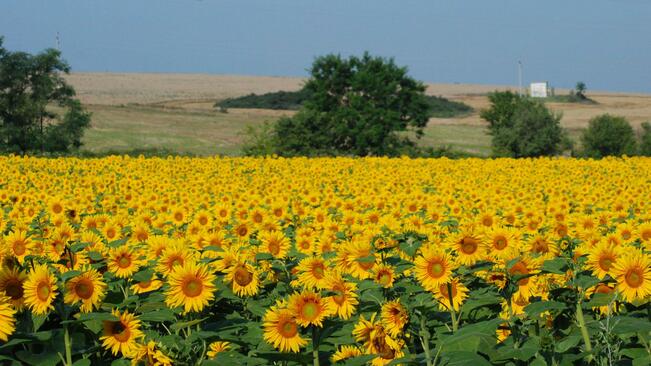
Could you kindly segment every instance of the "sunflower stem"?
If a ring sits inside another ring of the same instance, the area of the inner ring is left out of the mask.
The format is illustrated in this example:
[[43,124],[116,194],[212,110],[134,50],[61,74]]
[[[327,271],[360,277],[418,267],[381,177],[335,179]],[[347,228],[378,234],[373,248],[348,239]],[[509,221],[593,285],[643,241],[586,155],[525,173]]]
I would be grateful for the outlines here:
[[452,322],[453,334],[454,332],[455,334],[458,329],[458,322],[454,308],[453,298],[452,293],[452,285],[451,283],[447,283],[448,295],[450,303],[450,307],[449,308],[451,316]]
[[72,352],[71,341],[68,326],[67,324],[64,324],[64,344],[65,348],[66,364],[67,366],[71,366],[73,365],[72,360]]
[[318,341],[318,331],[317,327],[313,325],[312,327],[312,331],[313,355],[313,366],[318,366],[320,365],[319,358],[319,354],[318,350],[319,346]]
[[590,340],[590,337],[586,326],[585,323],[584,317],[581,305],[581,301],[579,301],[578,303],[577,301],[576,316],[577,320],[579,323],[580,328],[583,339],[585,344],[586,350],[588,353],[592,353],[592,348]]
[[431,356],[431,352],[429,346],[429,332],[426,327],[425,320],[424,316],[421,316],[420,323],[421,328],[420,331],[420,338],[426,358],[426,360],[427,366],[432,366]]

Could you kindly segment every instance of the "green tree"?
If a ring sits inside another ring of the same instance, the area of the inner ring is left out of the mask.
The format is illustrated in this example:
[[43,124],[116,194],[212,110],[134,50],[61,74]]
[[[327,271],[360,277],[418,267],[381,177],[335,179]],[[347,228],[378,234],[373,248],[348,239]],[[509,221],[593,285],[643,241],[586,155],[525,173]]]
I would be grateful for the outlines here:
[[562,143],[567,141],[565,132],[560,125],[561,115],[555,114],[548,110],[544,103],[520,96],[510,91],[490,93],[489,98],[491,106],[480,113],[481,118],[489,122],[489,132],[492,136],[492,146],[494,154],[499,156],[522,157],[529,157],[554,155],[560,152]]
[[644,122],[642,125],[642,131],[639,151],[641,155],[646,156],[651,156],[651,124],[648,122]]
[[[0,150],[22,154],[33,151],[67,151],[71,148],[80,147],[84,127],[88,127],[90,115],[84,111],[79,102],[73,99],[75,93],[73,88],[65,82],[61,73],[69,73],[70,69],[69,65],[61,59],[59,50],[49,49],[35,55],[22,52],[10,52],[3,47],[3,40],[0,36]],[[61,116],[53,111],[53,105],[66,112]]]
[[576,83],[575,90],[575,95],[581,99],[587,99],[585,93],[587,89],[585,82],[580,81]]
[[427,124],[430,108],[424,93],[426,88],[424,84],[408,76],[406,68],[397,66],[392,59],[370,56],[367,52],[361,57],[352,57],[345,59],[338,55],[329,55],[317,58],[310,69],[311,76],[304,86],[310,96],[296,116],[279,119],[274,128],[278,153],[285,155],[308,154],[395,155],[415,144],[400,132],[413,131],[418,138],[423,135],[422,129]]
[[590,119],[588,128],[584,131],[582,138],[583,152],[585,156],[597,158],[608,156],[620,156],[625,154],[630,155],[635,154],[636,150],[636,142],[635,133],[629,122],[623,117],[604,114]]

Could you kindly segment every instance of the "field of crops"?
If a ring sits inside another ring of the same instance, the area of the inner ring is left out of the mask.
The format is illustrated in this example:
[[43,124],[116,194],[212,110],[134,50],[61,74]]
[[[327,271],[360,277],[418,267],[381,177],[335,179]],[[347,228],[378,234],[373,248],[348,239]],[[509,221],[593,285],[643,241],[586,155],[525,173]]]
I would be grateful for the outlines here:
[[136,364],[147,365],[264,365],[331,364],[522,365],[621,364],[648,365],[651,361],[651,159],[632,158],[595,161],[564,159],[509,160],[385,159],[178,158],[156,159],[112,157],[101,159],[50,159],[0,157],[1,248],[0,293],[0,361],[6,364],[56,365]]

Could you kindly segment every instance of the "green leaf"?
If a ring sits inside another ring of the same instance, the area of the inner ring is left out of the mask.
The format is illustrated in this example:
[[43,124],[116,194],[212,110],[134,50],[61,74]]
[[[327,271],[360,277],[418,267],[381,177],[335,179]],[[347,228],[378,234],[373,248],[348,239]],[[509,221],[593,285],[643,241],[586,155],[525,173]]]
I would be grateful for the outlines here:
[[114,360],[111,364],[111,366],[130,366],[131,364],[132,363],[128,360],[124,359],[116,359],[118,360]]
[[267,260],[272,260],[275,258],[269,253],[257,253],[255,257],[256,261]]
[[60,361],[59,357],[56,353],[52,352],[45,351],[42,353],[34,353],[27,351],[21,350],[16,352],[16,356],[22,361],[27,364],[35,366],[56,366]]
[[61,279],[64,283],[65,282],[69,279],[80,275],[83,272],[75,270],[70,270],[72,271],[68,271],[61,274]]
[[585,290],[594,286],[598,284],[600,281],[599,279],[591,275],[585,274],[581,274],[579,275],[578,275],[575,281],[575,285],[580,288],[584,290]]
[[94,251],[88,251],[87,254],[90,260],[95,261],[95,262],[103,260],[104,258],[101,253]]
[[91,364],[91,363],[90,359],[81,359],[74,362],[72,366],[90,366]]
[[134,281],[141,282],[145,282],[151,280],[152,276],[154,275],[154,271],[152,269],[148,268],[135,273],[132,277]]
[[648,351],[644,348],[628,348],[621,350],[621,354],[632,359],[636,359],[641,358],[645,356],[648,356]]
[[375,358],[379,356],[375,355],[360,355],[362,356],[353,357],[346,360],[343,364],[343,365],[348,366],[364,366],[366,365]]
[[167,309],[156,310],[158,311],[145,312],[137,317],[142,321],[159,322],[170,322],[176,320],[175,314],[171,310]]
[[643,318],[638,318],[623,316],[620,316],[611,318],[611,323],[614,324],[612,331],[612,333],[619,335],[627,334],[636,333],[640,332],[645,334],[651,331],[651,322],[649,322]]
[[568,259],[561,257],[556,258],[544,261],[542,266],[541,271],[545,273],[561,274],[561,275],[566,273],[569,267]]
[[611,304],[614,300],[616,295],[615,292],[609,294],[603,293],[597,293],[593,295],[591,299],[583,304],[583,308],[584,307],[588,309],[604,306]]
[[582,339],[582,338],[581,334],[572,334],[560,341],[557,341],[554,346],[557,353],[564,353],[572,348],[577,346]]
[[446,365],[451,366],[461,366],[470,365],[477,366],[492,365],[487,360],[475,352],[469,351],[451,351],[444,353],[444,357],[447,358],[448,362]]
[[179,322],[176,323],[171,325],[170,328],[171,330],[176,331],[181,330],[179,329],[187,328],[200,323],[207,319],[208,318],[203,318],[201,319],[197,319],[189,321]]
[[532,318],[537,318],[543,313],[547,311],[555,311],[562,310],[566,308],[566,304],[556,301],[541,301],[532,303],[525,307],[525,312]]
[[40,315],[35,314],[31,312],[32,321],[34,329],[36,332],[42,326],[47,319],[48,315],[48,313]]
[[90,313],[81,313],[78,319],[62,321],[61,324],[70,323],[76,323],[90,321],[111,321],[116,322],[120,319],[114,315],[110,313],[104,313],[92,312]]

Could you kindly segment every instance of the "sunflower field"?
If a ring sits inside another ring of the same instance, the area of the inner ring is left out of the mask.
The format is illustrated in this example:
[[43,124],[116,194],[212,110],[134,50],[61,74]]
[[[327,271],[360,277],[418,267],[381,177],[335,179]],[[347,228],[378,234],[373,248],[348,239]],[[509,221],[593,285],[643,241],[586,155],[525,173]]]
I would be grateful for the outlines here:
[[651,359],[651,158],[589,160],[559,159],[483,159],[293,158],[130,158],[117,156],[99,159],[10,157],[0,157],[0,240],[0,363],[8,365],[429,365],[649,365]]

